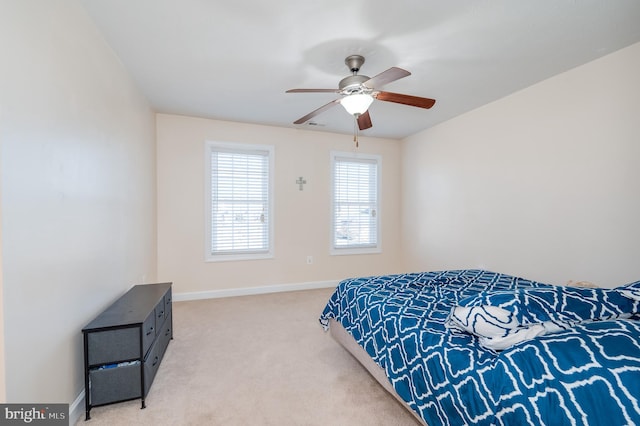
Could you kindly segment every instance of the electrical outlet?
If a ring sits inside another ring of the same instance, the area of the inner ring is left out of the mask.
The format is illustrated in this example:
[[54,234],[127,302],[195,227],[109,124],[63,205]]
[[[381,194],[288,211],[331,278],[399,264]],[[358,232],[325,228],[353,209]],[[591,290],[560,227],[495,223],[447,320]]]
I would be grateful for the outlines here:
[[306,263],[310,265],[313,264],[313,256],[308,255],[306,259]]

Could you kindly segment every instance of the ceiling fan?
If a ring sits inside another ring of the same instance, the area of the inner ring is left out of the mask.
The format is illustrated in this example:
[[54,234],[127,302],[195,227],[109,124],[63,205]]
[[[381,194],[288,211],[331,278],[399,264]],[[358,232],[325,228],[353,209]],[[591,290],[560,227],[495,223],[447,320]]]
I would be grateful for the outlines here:
[[428,109],[435,105],[435,100],[426,98],[378,90],[376,88],[412,74],[402,68],[392,67],[371,78],[367,76],[357,74],[366,59],[360,55],[349,55],[344,62],[353,74],[344,78],[339,83],[338,89],[290,89],[285,93],[335,93],[343,96],[324,105],[295,121],[294,124],[301,124],[339,103],[346,109],[348,113],[354,116],[361,131],[373,127],[368,109],[374,99]]

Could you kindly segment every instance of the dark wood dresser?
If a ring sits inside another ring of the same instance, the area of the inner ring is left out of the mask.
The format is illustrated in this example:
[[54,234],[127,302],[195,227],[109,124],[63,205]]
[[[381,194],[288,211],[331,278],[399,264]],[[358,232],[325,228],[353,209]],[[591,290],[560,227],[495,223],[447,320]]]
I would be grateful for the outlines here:
[[84,363],[86,420],[90,419],[90,411],[92,407],[141,398],[141,408],[145,408],[145,398],[153,381],[169,342],[173,338],[171,282],[154,284],[136,285],[82,329],[84,340]]

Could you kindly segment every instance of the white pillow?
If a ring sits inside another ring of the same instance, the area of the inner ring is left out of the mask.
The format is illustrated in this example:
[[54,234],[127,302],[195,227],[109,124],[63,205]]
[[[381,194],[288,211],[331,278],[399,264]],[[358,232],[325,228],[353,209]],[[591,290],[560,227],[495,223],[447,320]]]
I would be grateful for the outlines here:
[[496,306],[485,305],[481,306],[455,306],[446,323],[449,328],[472,334],[478,337],[479,343],[484,347],[495,350],[502,350],[521,342],[546,334],[560,331],[569,328],[570,324],[549,321],[541,323],[524,325],[519,323],[514,313]]
[[505,335],[511,330],[521,325],[512,312],[497,306],[485,305],[481,306],[455,306],[447,322],[449,327],[458,329],[479,336],[501,336]]

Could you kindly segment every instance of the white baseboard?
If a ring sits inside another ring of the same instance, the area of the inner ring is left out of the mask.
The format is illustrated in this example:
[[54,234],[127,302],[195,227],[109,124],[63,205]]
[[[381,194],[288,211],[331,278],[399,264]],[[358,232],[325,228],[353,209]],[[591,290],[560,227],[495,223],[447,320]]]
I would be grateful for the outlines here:
[[69,425],[75,425],[81,417],[85,415],[85,408],[84,399],[85,393],[83,389],[78,396],[70,406],[69,409]]
[[340,281],[334,280],[324,281],[310,282],[291,284],[286,284],[267,286],[239,288],[233,289],[224,289],[196,292],[174,293],[173,300],[177,302],[215,298],[264,294],[282,292],[305,290],[324,288],[335,288]]

